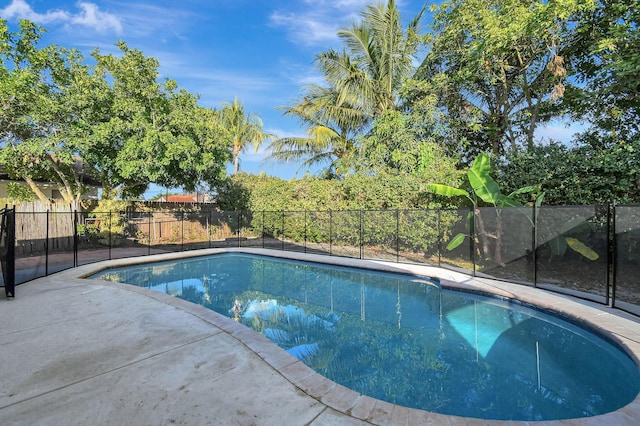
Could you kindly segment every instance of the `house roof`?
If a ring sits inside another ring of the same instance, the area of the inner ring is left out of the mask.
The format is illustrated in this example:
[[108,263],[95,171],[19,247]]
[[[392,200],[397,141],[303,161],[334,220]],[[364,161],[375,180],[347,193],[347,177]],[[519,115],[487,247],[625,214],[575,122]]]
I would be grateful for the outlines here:
[[184,195],[171,195],[167,197],[163,197],[165,202],[196,202],[196,194],[186,194]]
[[164,202],[187,203],[210,203],[210,196],[206,193],[200,192],[198,193],[186,194],[162,196],[156,201]]

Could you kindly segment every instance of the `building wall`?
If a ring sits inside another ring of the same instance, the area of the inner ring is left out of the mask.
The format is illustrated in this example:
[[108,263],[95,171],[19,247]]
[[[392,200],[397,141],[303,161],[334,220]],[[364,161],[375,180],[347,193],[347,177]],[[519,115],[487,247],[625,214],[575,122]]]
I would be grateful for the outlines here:
[[[46,183],[37,183],[37,185],[40,189],[49,199],[56,200],[61,200],[62,198],[61,193],[57,184],[51,183]],[[28,186],[25,182],[6,180],[0,180],[0,198],[8,198],[8,194],[7,185],[12,182],[19,184],[23,186],[28,187]],[[82,199],[94,200],[98,200],[98,187],[87,187],[88,192],[82,195]]]

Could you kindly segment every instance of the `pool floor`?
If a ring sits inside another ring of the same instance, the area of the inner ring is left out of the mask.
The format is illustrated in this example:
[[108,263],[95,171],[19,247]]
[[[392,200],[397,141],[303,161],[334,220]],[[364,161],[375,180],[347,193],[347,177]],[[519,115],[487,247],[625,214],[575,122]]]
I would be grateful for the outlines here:
[[[124,424],[289,424],[293,425],[364,424],[529,424],[514,422],[487,421],[442,415],[401,407],[363,396],[333,383],[308,368],[262,336],[231,320],[201,307],[164,294],[126,285],[81,279],[105,267],[220,252],[219,249],[104,262],[66,271],[18,286],[15,300],[0,299],[0,355],[4,361],[1,365],[0,424]],[[607,330],[637,358],[640,353],[640,320],[605,307],[527,287],[475,278],[433,268],[259,250],[241,250],[257,254],[294,256],[309,260],[338,262],[348,266],[365,266],[437,276],[452,286],[471,287],[555,309]],[[637,397],[632,403],[615,412],[596,417],[549,422],[543,424],[584,425],[636,424],[640,414],[640,403]]]

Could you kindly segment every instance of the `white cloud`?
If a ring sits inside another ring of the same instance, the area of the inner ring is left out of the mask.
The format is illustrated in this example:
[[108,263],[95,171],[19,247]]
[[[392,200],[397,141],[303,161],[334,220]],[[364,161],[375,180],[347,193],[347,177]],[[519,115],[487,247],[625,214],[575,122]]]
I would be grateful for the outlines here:
[[310,85],[325,86],[326,84],[326,79],[314,69],[310,68],[305,73],[304,71],[300,73],[295,75],[291,80],[298,86],[306,86]]
[[273,80],[255,75],[248,74],[230,70],[226,71],[222,70],[204,70],[193,72],[186,70],[181,74],[191,78],[196,78],[205,82],[221,84],[221,85],[235,87],[244,87],[250,90],[262,90],[272,88],[274,84]]
[[270,17],[271,25],[284,28],[289,32],[289,37],[293,42],[309,46],[314,45],[324,45],[328,42],[335,42],[338,38],[337,33],[338,29],[348,24],[355,19],[368,1],[364,0],[305,0],[306,7],[304,11],[285,12],[277,11],[273,12]]
[[[350,26],[350,23],[360,21],[362,12],[366,9],[366,5],[377,4],[371,0],[302,0],[300,7],[295,7],[296,2],[288,2],[286,11],[276,10],[269,16],[269,22],[272,26],[284,28],[288,32],[290,41],[305,46],[326,46],[338,41],[337,31],[341,28]],[[397,0],[396,4],[404,18],[408,17],[401,12],[412,2],[403,0]]]
[[70,23],[91,27],[102,33],[106,33],[110,30],[114,30],[118,34],[122,34],[122,25],[119,18],[115,15],[100,11],[96,4],[85,2],[79,2],[78,5],[82,12],[71,16]]
[[99,32],[104,33],[112,31],[118,34],[122,33],[122,24],[119,18],[115,15],[106,12],[100,11],[96,4],[87,2],[80,2],[76,4],[81,11],[74,13],[57,9],[49,10],[44,13],[38,13],[24,0],[12,0],[8,6],[0,10],[0,16],[5,19],[9,20],[14,19],[26,19],[38,24],[46,24],[58,22],[68,26],[73,26],[78,25],[92,28]]
[[69,19],[69,15],[67,12],[60,10],[51,10],[44,14],[40,14],[36,12],[23,0],[14,0],[6,7],[0,10],[0,16],[3,18],[8,20],[13,19],[26,19],[39,24],[44,24],[55,21],[65,21]]
[[310,13],[303,14],[289,13],[284,14],[279,12],[276,12],[271,15],[270,20],[273,25],[286,28],[290,34],[290,39],[295,42],[306,45],[319,45],[326,41],[334,41],[338,39],[336,33],[338,28],[334,22],[327,22],[328,20],[322,16]]
[[183,7],[177,2],[170,7],[166,7],[150,2],[138,2],[129,1],[125,2],[111,2],[112,6],[118,8],[119,14],[126,23],[126,32],[128,37],[146,37],[153,34],[159,40],[164,42],[168,36],[174,37],[184,40],[184,37],[179,34],[180,31],[193,25],[198,16],[192,11]]
[[289,59],[280,59],[278,65],[279,77],[287,81],[292,83],[297,87],[309,85],[325,85],[326,83],[324,76],[314,67],[312,63],[306,64],[295,62]]
[[303,138],[308,137],[307,132],[301,127],[293,130],[289,129],[285,129],[278,127],[268,127],[270,128],[265,127],[265,131],[269,133],[276,134],[280,138]]
[[236,97],[243,102],[249,101],[256,106],[266,106],[273,107],[273,100],[280,89],[281,83],[278,78],[248,71],[242,71],[218,68],[209,68],[205,66],[186,62],[168,53],[156,53],[153,57],[158,57],[161,64],[161,73],[167,77],[175,79],[180,87],[184,87],[192,93],[201,95],[200,104],[207,107],[220,108],[222,102],[230,102]]
[[372,3],[370,0],[304,0],[304,4],[310,5],[319,9],[324,9],[328,8],[346,10],[361,10],[364,5]]

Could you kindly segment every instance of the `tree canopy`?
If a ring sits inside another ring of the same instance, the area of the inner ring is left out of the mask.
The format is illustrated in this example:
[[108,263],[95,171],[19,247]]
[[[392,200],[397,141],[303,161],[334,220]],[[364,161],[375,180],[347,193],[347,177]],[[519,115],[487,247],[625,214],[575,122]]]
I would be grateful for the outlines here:
[[197,97],[182,89],[172,80],[159,81],[158,61],[121,42],[117,43],[120,55],[103,55],[96,49],[91,55],[95,65],[87,65],[79,52],[55,46],[39,47],[40,36],[44,30],[29,21],[21,21],[19,32],[9,32],[6,22],[0,21],[3,48],[0,54],[0,100],[3,106],[0,118],[2,125],[0,158],[4,167],[13,178],[24,179],[40,199],[47,200],[35,184],[36,179],[58,182],[65,200],[79,200],[83,190],[82,173],[90,174],[101,182],[106,197],[133,197],[141,195],[151,182],[168,187],[182,187],[191,191],[201,182],[214,184],[225,176],[225,163],[230,159],[228,134],[219,123],[216,111],[199,106]]
[[344,46],[342,50],[329,49],[316,55],[316,65],[324,78],[325,86],[312,85],[305,88],[306,94],[296,105],[283,107],[285,114],[298,118],[303,125],[307,126],[307,138],[278,139],[271,146],[273,159],[296,160],[305,159],[305,164],[327,163],[326,175],[341,177],[363,163],[362,156],[358,151],[362,144],[358,138],[366,135],[387,112],[400,110],[401,105],[400,92],[405,80],[412,76],[415,70],[415,62],[423,40],[419,33],[420,23],[426,7],[404,28],[395,0],[390,0],[385,3],[371,4],[365,6],[361,13],[361,19],[339,30],[338,34]]
[[[640,118],[637,74],[640,69],[639,11],[624,1],[570,0],[545,1],[451,0],[432,7],[433,21],[430,29],[422,33],[420,23],[424,10],[404,28],[394,0],[365,6],[358,21],[338,32],[344,46],[342,50],[331,49],[317,55],[317,65],[325,79],[326,86],[307,88],[305,97],[284,112],[298,117],[308,130],[308,137],[276,141],[276,159],[306,158],[308,163],[328,160],[327,176],[340,177],[352,172],[385,177],[400,174],[420,175],[426,183],[441,182],[446,175],[456,182],[452,169],[462,169],[481,153],[491,153],[498,177],[510,188],[541,184],[550,196],[547,200],[553,203],[599,203],[609,201],[640,202],[640,177],[635,172]],[[585,128],[570,140],[545,140],[539,130],[569,122]],[[429,159],[437,158],[450,171],[435,172]]]
[[474,158],[478,152],[489,152],[499,155],[519,145],[531,146],[534,142],[536,128],[554,118],[549,111],[551,105],[562,100],[567,72],[561,50],[569,38],[570,16],[592,7],[591,1],[562,0],[549,2],[498,0],[459,0],[443,3],[435,9],[433,36],[429,52],[418,74],[418,78],[436,81],[440,105],[448,111],[451,143],[458,152]]
[[240,167],[240,155],[247,150],[247,144],[252,144],[255,151],[257,152],[261,144],[266,140],[274,139],[275,135],[267,133],[263,129],[263,123],[259,116],[245,111],[244,105],[236,98],[232,103],[225,103],[223,109],[218,113],[219,120],[219,124],[227,138],[231,141],[231,146],[233,166],[233,175],[238,174]]
[[73,75],[79,68],[80,55],[76,51],[68,50],[55,46],[49,46],[39,49],[38,44],[43,30],[29,21],[22,21],[18,32],[10,32],[5,22],[0,20],[0,104],[0,141],[2,145],[0,152],[0,162],[10,176],[23,179],[39,198],[46,198],[34,182],[38,180],[49,180],[59,184],[63,196],[68,202],[79,198],[83,190],[76,158],[78,149],[76,141],[65,137],[76,120],[69,112],[70,103],[67,94],[73,84]]
[[[203,182],[218,187],[218,194],[236,188],[224,179],[226,163],[232,162],[235,175],[239,170],[241,153],[268,140],[272,160],[302,162],[302,167],[321,164],[325,166],[317,185],[334,185],[333,180],[358,182],[374,194],[377,190],[367,179],[405,182],[426,197],[429,183],[441,183],[461,189],[461,172],[473,159],[489,153],[500,186],[512,191],[530,185],[541,185],[550,203],[640,202],[640,175],[638,171],[639,129],[640,11],[623,0],[451,0],[432,7],[433,19],[429,28],[424,25],[426,4],[414,18],[404,21],[394,0],[365,5],[357,19],[337,32],[343,47],[318,52],[315,63],[324,83],[304,87],[300,98],[281,108],[285,115],[298,120],[306,133],[302,136],[279,138],[264,131],[260,117],[246,111],[238,98],[217,110],[201,107],[198,97],[180,88],[175,80],[160,80],[158,61],[119,41],[117,54],[106,55],[95,49],[87,62],[78,51],[57,46],[39,46],[43,29],[28,21],[21,22],[19,31],[10,32],[5,21],[0,21],[0,155],[3,169],[15,179],[23,179],[41,199],[36,183],[39,179],[57,182],[66,200],[78,200],[83,191],[83,176],[88,173],[102,182],[107,196],[138,197],[150,184],[191,189]],[[544,139],[540,130],[546,126],[577,122],[582,128],[571,140]]]

